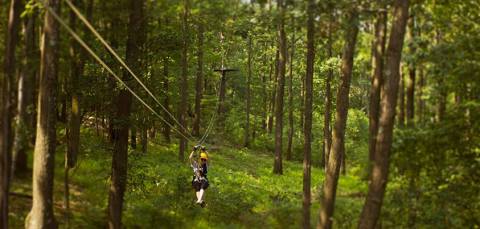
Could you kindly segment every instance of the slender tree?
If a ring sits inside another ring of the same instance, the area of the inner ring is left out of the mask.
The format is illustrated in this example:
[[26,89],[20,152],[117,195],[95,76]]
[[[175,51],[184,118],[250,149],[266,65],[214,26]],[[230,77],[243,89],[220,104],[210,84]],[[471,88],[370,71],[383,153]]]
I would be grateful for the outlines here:
[[[45,15],[41,48],[41,57],[38,102],[37,129],[33,163],[32,191],[33,195],[32,208],[26,219],[26,228],[32,229],[37,228],[56,228],[57,224],[54,216],[53,205],[54,164],[55,160],[56,140],[56,108],[58,60],[58,56],[57,51],[59,47],[59,41],[58,24],[51,13],[48,10]],[[45,5],[58,15],[59,9],[59,0],[48,0]]]
[[375,160],[371,169],[369,185],[367,197],[360,218],[358,225],[359,228],[368,228],[373,229],[376,225],[379,217],[388,178],[389,157],[392,141],[394,122],[396,104],[397,100],[398,86],[400,74],[400,64],[404,38],[408,16],[409,0],[395,0],[394,5],[394,10],[392,26],[388,46],[386,53],[386,58],[384,76],[384,83],[382,89],[381,107],[379,127],[375,151]]
[[292,33],[291,43],[290,60],[289,72],[288,95],[288,138],[286,159],[291,161],[292,157],[292,147],[293,143],[294,125],[294,117],[293,110],[294,112],[293,95],[293,65],[295,50],[295,19],[293,15],[291,20],[293,30]]
[[285,27],[285,10],[286,6],[283,0],[278,0],[277,2],[280,9],[279,18],[278,30],[279,44],[279,60],[278,65],[277,86],[276,100],[275,113],[275,157],[274,170],[273,170],[275,174],[282,174],[283,172],[282,162],[283,130],[283,118],[284,96],[285,79],[286,65],[287,56]]
[[315,28],[314,24],[315,12],[315,0],[309,0],[307,12],[308,16],[307,23],[307,53],[306,55],[307,65],[305,77],[305,87],[306,85],[304,107],[305,105],[304,142],[304,149],[303,172],[303,228],[306,229],[310,228],[310,217],[311,195],[311,146],[312,136],[311,132],[312,126],[312,115],[313,93],[313,77],[315,53],[315,42],[314,38]]
[[387,19],[387,11],[384,7],[378,10],[376,17],[375,30],[375,37],[373,42],[372,53],[372,63],[373,69],[371,86],[370,91],[369,116],[369,158],[372,163],[374,159],[375,146],[378,129],[380,98],[381,87],[383,82],[383,75],[384,55],[386,39]]
[[[334,72],[330,67],[327,73],[327,77],[325,83],[325,98],[324,103],[325,101],[324,123],[323,132],[324,138],[323,142],[322,163],[321,163],[326,169],[327,165],[332,142],[331,125],[331,115],[332,99],[331,84],[333,77]],[[330,12],[329,15],[328,29],[327,52],[327,56],[330,60],[333,56],[333,24],[335,19],[333,14],[334,8],[333,3],[329,0],[328,7]]]
[[201,106],[201,102],[203,94],[203,84],[204,80],[203,73],[203,58],[204,52],[203,54],[204,44],[204,27],[203,22],[199,21],[197,27],[198,25],[198,40],[197,45],[198,43],[197,52],[197,71],[195,87],[196,88],[195,101],[195,117],[193,121],[193,136],[199,136],[200,134]]
[[353,61],[358,31],[358,13],[356,7],[349,10],[347,21],[347,26],[343,56],[342,55],[341,82],[337,94],[337,100],[336,117],[333,132],[332,146],[328,161],[326,172],[326,176],[323,188],[323,195],[321,199],[320,221],[316,228],[332,228],[334,206],[338,181],[342,156],[344,158],[345,148],[345,142],[344,142],[349,104],[349,95],[351,78],[353,67]]
[[18,82],[17,113],[14,144],[13,147],[12,170],[12,175],[19,175],[27,172],[27,151],[29,147],[29,141],[33,131],[34,131],[33,123],[31,121],[33,118],[33,114],[32,109],[34,105],[32,90],[33,91],[35,80],[35,76],[37,69],[36,63],[38,59],[35,52],[36,39],[35,38],[35,20],[37,13],[35,11],[30,14],[26,15],[23,25],[24,42],[23,51],[23,65],[19,77]]
[[[115,131],[114,148],[112,162],[112,170],[111,179],[112,181],[109,192],[108,213],[108,224],[109,228],[121,228],[123,203],[123,199],[125,191],[127,178],[128,141],[128,136],[130,124],[130,117],[132,101],[132,95],[125,89],[121,89],[117,98],[116,124]],[[145,35],[144,0],[129,0],[129,12],[128,35],[126,47],[126,63],[136,72],[140,72],[141,66],[142,47],[145,41]],[[128,82],[131,78],[128,72],[124,70],[123,80]]]
[[[414,61],[410,61],[408,64],[408,68],[409,76],[406,87],[406,120],[408,126],[412,126],[414,122],[415,94],[416,69],[416,65]],[[412,56],[416,54],[415,37],[415,18],[412,14],[408,21],[407,30],[407,34],[409,42],[409,50]]]
[[[188,86],[188,38],[189,28],[188,24],[189,8],[189,0],[184,0],[183,14],[182,21],[182,39],[183,39],[182,43],[181,66],[181,77],[179,85],[179,91],[181,92],[179,105],[178,108],[178,120],[180,124],[184,127],[186,127],[186,116],[187,102],[188,92],[187,94]],[[184,153],[186,149],[187,145],[186,139],[180,136],[179,149],[179,154],[178,156],[180,161],[184,161]],[[184,135],[185,133],[181,126],[179,129]]]
[[22,4],[21,0],[11,0],[8,16],[8,24],[5,42],[5,50],[3,70],[3,78],[1,82],[1,102],[0,111],[1,115],[0,122],[0,226],[7,228],[8,226],[8,197],[10,182],[12,139],[13,139],[12,128],[13,105],[14,93],[13,86],[15,82],[16,61],[15,56],[15,49],[17,45],[20,19],[20,13],[22,9]]
[[403,66],[404,65],[400,64],[400,76],[399,80],[398,103],[399,103],[398,108],[399,112],[398,121],[400,126],[404,126],[405,122],[405,78],[404,73]]
[[244,146],[247,147],[250,145],[250,119],[251,99],[251,88],[250,88],[252,73],[252,39],[251,35],[249,35],[248,40],[248,61],[247,65],[248,70],[246,82],[247,86],[246,93],[246,120],[245,124],[244,141]]

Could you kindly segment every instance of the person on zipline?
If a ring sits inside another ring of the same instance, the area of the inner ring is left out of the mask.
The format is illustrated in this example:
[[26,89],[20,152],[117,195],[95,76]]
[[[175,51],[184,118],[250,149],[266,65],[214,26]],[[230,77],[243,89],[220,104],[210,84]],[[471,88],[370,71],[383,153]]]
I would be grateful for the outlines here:
[[[194,173],[192,181],[192,185],[196,192],[197,199],[196,203],[201,205],[203,207],[206,205],[203,199],[204,193],[207,188],[208,188],[209,184],[207,177],[208,169],[208,154],[204,146],[195,146],[189,157],[189,160]],[[195,154],[200,148],[200,161],[198,161]]]

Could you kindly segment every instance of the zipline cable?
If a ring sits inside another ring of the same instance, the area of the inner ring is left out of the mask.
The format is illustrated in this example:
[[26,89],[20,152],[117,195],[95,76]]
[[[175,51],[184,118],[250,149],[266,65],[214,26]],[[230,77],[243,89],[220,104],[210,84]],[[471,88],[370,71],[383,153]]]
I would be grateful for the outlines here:
[[181,136],[187,140],[193,142],[192,139],[186,136],[180,131],[167,121],[150,106],[133,91],[114,71],[87,45],[80,37],[75,31],[73,31],[69,25],[47,4],[42,0],[40,1],[52,16],[71,34],[73,38],[79,42],[82,47],[85,48],[88,53],[103,67],[123,86],[138,100],[154,114],[161,120],[167,124]]
[[87,27],[97,38],[104,46],[120,63],[135,79],[144,89],[154,100],[171,118],[184,132],[188,134],[190,138],[194,139],[190,132],[176,119],[174,115],[169,112],[158,100],[139,78],[128,66],[123,60],[115,51],[105,40],[97,31],[91,24],[75,6],[70,0],[64,0],[67,4],[73,11],[77,16]]

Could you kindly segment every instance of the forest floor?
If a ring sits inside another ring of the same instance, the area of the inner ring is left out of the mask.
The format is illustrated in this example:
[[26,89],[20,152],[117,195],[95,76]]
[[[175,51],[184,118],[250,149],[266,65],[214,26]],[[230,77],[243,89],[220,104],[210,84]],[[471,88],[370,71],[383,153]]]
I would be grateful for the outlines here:
[[[195,194],[190,185],[192,172],[187,162],[178,162],[178,151],[175,144],[162,144],[154,141],[149,143],[147,155],[138,150],[129,150],[128,181],[123,214],[123,222],[126,228],[300,228],[302,209],[302,185],[303,167],[300,161],[284,161],[284,175],[272,175],[273,154],[269,152],[255,151],[236,147],[226,144],[217,145],[210,150],[209,187],[206,192],[205,198],[207,206],[202,208],[194,204]],[[106,220],[106,209],[108,202],[109,177],[111,169],[111,154],[105,139],[99,137],[90,129],[82,129],[82,145],[77,167],[71,171],[70,200],[71,215],[70,222],[71,228],[104,228]],[[347,228],[354,227],[363,203],[363,194],[366,190],[366,184],[355,171],[355,167],[350,167],[347,175],[340,177],[335,214],[336,227]],[[66,216],[63,206],[63,183],[64,175],[63,162],[65,147],[64,139],[59,139],[59,145],[57,149],[54,188],[55,210],[56,218],[62,228],[66,227]],[[31,206],[31,199],[27,196],[11,196],[10,222],[11,228],[23,228],[24,220]],[[320,190],[324,175],[321,168],[312,167],[312,206],[311,211],[312,225],[317,224]],[[14,180],[11,192],[31,195],[31,176]]]

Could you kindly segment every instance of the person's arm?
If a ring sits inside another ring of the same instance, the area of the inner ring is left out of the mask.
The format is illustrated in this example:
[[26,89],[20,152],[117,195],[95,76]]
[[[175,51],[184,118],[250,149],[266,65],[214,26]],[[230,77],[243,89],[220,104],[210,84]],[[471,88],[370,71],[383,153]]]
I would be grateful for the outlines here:
[[193,158],[195,151],[192,151],[190,155],[189,156],[189,160],[192,165],[193,163]]

